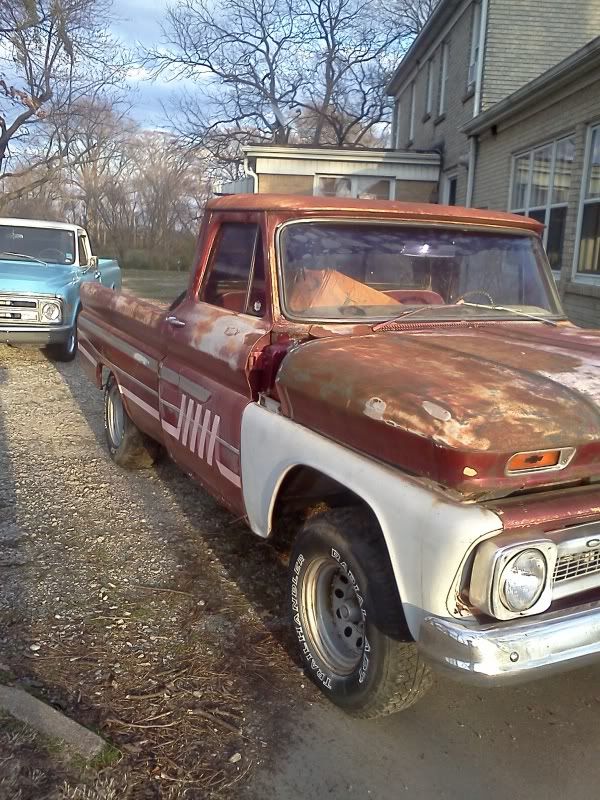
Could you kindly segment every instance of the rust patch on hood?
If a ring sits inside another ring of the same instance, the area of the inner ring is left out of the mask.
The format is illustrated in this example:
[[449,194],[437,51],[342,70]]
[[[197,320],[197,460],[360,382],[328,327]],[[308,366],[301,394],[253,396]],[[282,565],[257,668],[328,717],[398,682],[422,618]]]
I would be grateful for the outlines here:
[[[576,446],[579,452],[568,469],[569,477],[579,477],[600,472],[600,336],[563,325],[549,330],[542,325],[504,323],[477,330],[442,330],[424,327],[416,332],[389,333],[321,339],[298,347],[285,359],[277,380],[286,413],[302,423],[355,448],[427,478],[469,492],[489,489],[492,484],[522,485],[557,480],[558,473],[510,477],[503,475],[507,459],[514,452]],[[566,480],[567,469],[559,477]]]

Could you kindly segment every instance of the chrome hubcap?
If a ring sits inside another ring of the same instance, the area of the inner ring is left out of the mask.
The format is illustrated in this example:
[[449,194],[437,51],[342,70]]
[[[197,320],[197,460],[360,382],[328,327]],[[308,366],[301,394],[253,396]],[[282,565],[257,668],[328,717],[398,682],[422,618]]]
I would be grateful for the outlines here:
[[117,385],[113,384],[107,396],[107,425],[110,438],[114,446],[118,449],[123,438],[124,430],[124,411],[121,396]]
[[346,574],[332,558],[323,558],[313,562],[308,566],[302,585],[302,612],[304,627],[314,653],[324,664],[329,671],[338,675],[349,675],[360,663],[364,647],[364,620],[356,593]]

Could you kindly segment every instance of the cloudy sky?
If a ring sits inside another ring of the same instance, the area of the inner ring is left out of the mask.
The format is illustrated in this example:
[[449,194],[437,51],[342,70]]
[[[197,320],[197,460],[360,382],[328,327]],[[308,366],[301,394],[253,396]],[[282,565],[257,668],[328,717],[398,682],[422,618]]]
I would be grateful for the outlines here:
[[[161,0],[115,0],[113,10],[116,20],[111,27],[114,33],[126,47],[137,50],[146,47],[156,47],[161,41],[161,22],[163,21],[167,4]],[[178,88],[177,83],[168,82],[163,79],[148,81],[148,72],[141,68],[130,71],[129,81],[133,88],[131,115],[141,124],[146,127],[169,128],[169,121],[162,111],[161,102],[168,107],[169,99]]]

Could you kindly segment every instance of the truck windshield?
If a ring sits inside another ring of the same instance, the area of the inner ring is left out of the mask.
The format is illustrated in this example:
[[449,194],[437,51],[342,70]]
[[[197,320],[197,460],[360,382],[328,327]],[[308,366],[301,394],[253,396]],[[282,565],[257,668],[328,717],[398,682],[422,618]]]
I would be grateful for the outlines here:
[[382,224],[301,222],[285,225],[281,232],[280,245],[284,308],[289,317],[308,320],[371,321],[391,319],[418,310],[419,319],[494,318],[516,318],[511,312],[547,318],[562,316],[544,251],[539,238],[533,235]]
[[20,226],[0,225],[0,261],[22,261],[30,264],[39,262],[70,265],[75,262],[75,240],[73,231],[57,229]]

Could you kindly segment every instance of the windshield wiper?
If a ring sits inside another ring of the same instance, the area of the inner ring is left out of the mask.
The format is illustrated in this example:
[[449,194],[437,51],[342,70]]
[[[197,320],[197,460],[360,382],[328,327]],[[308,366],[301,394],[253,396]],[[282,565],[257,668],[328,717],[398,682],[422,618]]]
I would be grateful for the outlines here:
[[375,332],[387,325],[401,320],[407,317],[415,315],[425,310],[430,310],[436,306],[423,305],[405,311],[394,317],[378,323],[371,328]]
[[542,322],[556,327],[558,323],[554,320],[547,318],[535,315],[509,307],[494,305],[489,305],[473,303],[464,301],[457,305],[488,309],[512,313],[530,320]]
[[3,251],[0,251],[0,256],[8,256],[13,257],[22,258],[42,264],[42,265],[47,266],[47,262],[32,256],[26,254]]

